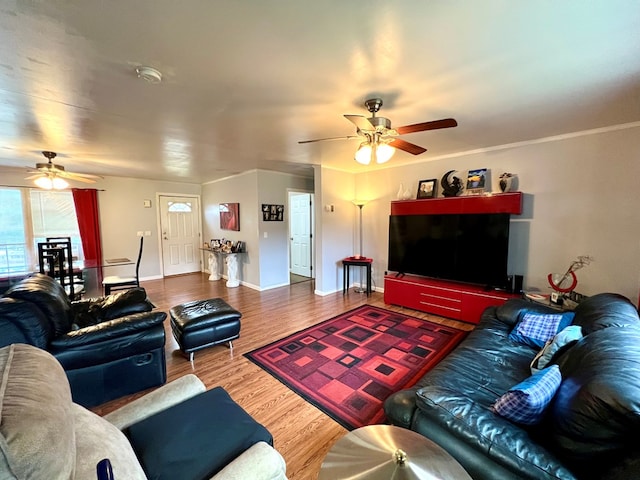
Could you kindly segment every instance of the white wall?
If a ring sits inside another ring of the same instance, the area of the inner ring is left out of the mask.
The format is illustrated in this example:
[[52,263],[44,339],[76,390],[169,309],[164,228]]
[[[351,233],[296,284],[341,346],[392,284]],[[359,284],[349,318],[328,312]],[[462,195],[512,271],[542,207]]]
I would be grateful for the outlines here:
[[[355,187],[355,175],[316,166],[314,169],[316,192],[315,216],[316,220],[316,294],[325,295],[342,289],[342,271],[341,260],[356,253],[357,207],[351,202],[356,198]],[[333,206],[333,211],[326,211],[325,206]]]
[[373,199],[364,208],[364,253],[374,258],[374,279],[377,287],[383,287],[383,275],[386,268],[388,244],[388,220],[390,201],[395,199],[401,181],[414,194],[420,179],[439,178],[452,168],[465,174],[467,169],[486,168],[490,170],[493,191],[498,191],[498,177],[503,171],[518,174],[519,190],[525,193],[524,212],[521,216],[512,216],[509,267],[511,273],[525,275],[525,288],[549,291],[546,277],[549,272],[564,272],[578,255],[592,255],[596,261],[577,272],[579,283],[576,291],[589,295],[605,291],[621,293],[637,304],[640,285],[640,191],[637,184],[640,177],[640,129],[636,127],[562,139],[433,161],[358,175],[356,179],[356,197]]
[[[245,242],[247,253],[239,255],[239,278],[244,285],[261,290],[288,284],[288,225],[286,217],[284,222],[262,222],[261,203],[286,205],[288,189],[313,190],[313,180],[287,174],[255,170],[202,185],[203,220],[205,239],[225,237],[235,242],[239,240]],[[240,202],[240,231],[221,230],[219,219],[219,203]]]
[[260,254],[260,274],[259,285],[261,289],[271,288],[289,284],[289,220],[285,214],[283,221],[263,221],[261,208],[262,204],[275,204],[285,206],[285,212],[289,211],[287,207],[288,200],[287,193],[290,190],[313,192],[313,180],[306,178],[276,172],[264,171],[258,171],[258,203],[256,213],[258,217],[258,238]]
[[[205,239],[216,239],[225,238],[234,242],[239,241],[245,242],[246,252],[238,256],[238,277],[242,283],[255,286],[259,285],[260,277],[259,263],[260,259],[257,218],[256,212],[258,203],[257,199],[258,185],[257,171],[255,170],[202,185],[203,225]],[[240,231],[223,230],[220,228],[219,203],[239,203]],[[226,277],[226,267],[223,262],[221,269]]]
[[[159,233],[159,218],[156,193],[183,195],[200,195],[200,185],[118,177],[107,177],[95,184],[95,188],[105,190],[98,193],[103,253],[103,258],[126,257],[133,259],[137,258],[139,239],[136,235],[138,231],[150,231],[152,235],[145,237],[143,254],[140,270],[141,279],[162,278],[162,266],[161,239]],[[131,275],[131,266],[125,267],[110,267],[104,275]],[[144,208],[144,200],[151,200],[151,208]]]

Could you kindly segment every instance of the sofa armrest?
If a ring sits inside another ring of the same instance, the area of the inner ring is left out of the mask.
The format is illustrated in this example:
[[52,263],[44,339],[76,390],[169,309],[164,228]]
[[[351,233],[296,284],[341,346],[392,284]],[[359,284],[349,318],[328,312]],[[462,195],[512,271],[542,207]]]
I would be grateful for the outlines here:
[[127,428],[133,424],[153,415],[168,408],[178,404],[207,390],[201,380],[195,374],[188,374],[170,382],[102,417],[121,430]]
[[218,473],[211,478],[211,480],[286,480],[286,464],[279,452],[264,442],[258,442],[237,457]]
[[147,330],[155,326],[163,323],[167,315],[165,312],[146,312],[126,316],[68,332],[55,338],[51,342],[51,346],[53,350],[61,350],[89,345],[99,343],[106,340],[130,335],[133,333]]
[[524,311],[534,312],[544,314],[556,314],[560,312],[548,306],[542,305],[535,302],[520,298],[513,298],[515,299],[510,299],[502,305],[497,307],[489,307],[487,310],[488,315],[492,318],[496,318],[504,323],[508,325],[515,326],[519,319],[521,313]]
[[399,426],[404,428],[411,429],[412,421],[417,408],[416,399],[416,390],[414,387],[413,389],[401,390],[389,396],[384,403],[384,411],[388,421],[393,425]]
[[108,320],[112,320],[120,317],[153,310],[154,306],[147,298],[145,288],[139,287],[105,296],[71,302],[71,311],[74,323],[82,327],[99,323]]

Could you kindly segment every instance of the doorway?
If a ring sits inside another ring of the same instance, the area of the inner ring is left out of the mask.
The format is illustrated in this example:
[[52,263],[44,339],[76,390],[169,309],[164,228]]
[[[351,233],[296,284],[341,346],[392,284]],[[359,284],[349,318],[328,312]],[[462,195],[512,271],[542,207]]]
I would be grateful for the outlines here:
[[290,283],[297,283],[301,281],[310,280],[313,276],[313,267],[312,263],[313,253],[313,202],[314,198],[313,193],[288,191],[289,223],[289,238],[290,266],[289,271],[290,275]]
[[163,276],[177,275],[201,271],[200,256],[200,202],[198,197],[159,195],[158,205],[159,206]]

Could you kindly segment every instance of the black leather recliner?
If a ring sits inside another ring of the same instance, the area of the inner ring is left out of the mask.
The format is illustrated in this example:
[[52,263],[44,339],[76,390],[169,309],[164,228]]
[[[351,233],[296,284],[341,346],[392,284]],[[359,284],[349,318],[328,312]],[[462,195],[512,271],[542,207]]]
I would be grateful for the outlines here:
[[30,344],[51,352],[63,366],[69,380],[74,401],[86,407],[92,407],[116,398],[166,383],[165,332],[163,323],[166,318],[166,312],[154,311],[143,288],[136,288],[112,295],[71,302],[60,284],[46,275],[36,274],[21,281],[7,290],[0,300],[0,347],[15,343]]

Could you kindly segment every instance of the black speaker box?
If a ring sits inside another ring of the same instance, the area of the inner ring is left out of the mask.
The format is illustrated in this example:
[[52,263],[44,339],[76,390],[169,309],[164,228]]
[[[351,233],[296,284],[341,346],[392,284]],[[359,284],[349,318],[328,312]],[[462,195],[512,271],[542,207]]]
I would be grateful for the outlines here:
[[513,278],[513,293],[517,293],[518,294],[523,293],[523,276],[521,275],[514,275]]
[[506,287],[505,289],[507,293],[513,293],[513,276],[511,275],[507,275],[506,280]]

